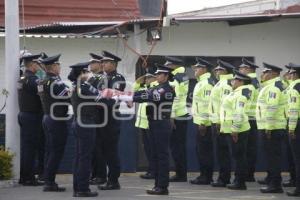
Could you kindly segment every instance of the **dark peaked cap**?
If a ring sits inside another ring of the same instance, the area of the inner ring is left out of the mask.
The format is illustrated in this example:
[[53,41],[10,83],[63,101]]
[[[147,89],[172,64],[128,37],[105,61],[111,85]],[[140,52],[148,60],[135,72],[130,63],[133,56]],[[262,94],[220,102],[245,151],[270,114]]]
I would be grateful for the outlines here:
[[195,67],[202,67],[213,68],[214,67],[213,64],[204,59],[200,58],[196,58],[197,63],[194,65],[192,66]]
[[248,75],[243,74],[236,70],[234,70],[234,75],[233,79],[236,79],[244,81],[251,81],[251,77],[247,76]]
[[231,71],[233,71],[235,67],[231,64],[226,62],[219,59],[217,61],[218,65],[215,69],[215,70],[219,69],[223,69],[224,71],[224,69],[231,73],[233,72]]
[[156,62],[155,66],[156,64],[157,70],[156,69],[155,74],[162,73],[169,73],[173,70],[172,69],[164,65],[158,64]]
[[169,64],[178,65],[183,65],[184,63],[182,59],[176,57],[170,56],[166,56],[165,59],[166,59],[166,63],[163,65],[171,65]]
[[254,64],[256,63],[254,63],[250,61],[245,58],[242,58],[242,62],[240,66],[238,67],[244,67],[248,66],[255,69],[260,67]]
[[290,64],[286,65],[286,69],[287,67],[289,69],[289,73],[291,73],[298,72],[299,74],[300,70],[300,65],[298,64],[292,63],[288,63]]
[[111,53],[107,51],[102,51],[102,54],[103,58],[101,60],[103,61],[108,60],[117,62],[121,61],[121,58],[118,57]]
[[274,65],[269,64],[264,62],[263,65],[264,67],[263,72],[268,71],[272,71],[281,72],[282,70],[283,69],[279,67]]
[[61,55],[62,54],[60,54],[46,58],[40,61],[45,65],[49,65],[57,63],[60,63],[58,62]]
[[92,61],[97,62],[101,62],[101,61],[103,58],[103,56],[92,53],[88,54],[92,57],[91,62],[94,62]]
[[22,57],[21,56],[21,60],[28,61],[34,61],[38,62],[38,58],[40,58],[41,54],[35,54],[33,55],[26,55]]
[[80,70],[87,69],[90,63],[91,62],[83,62],[81,63],[77,63],[73,65],[69,66],[71,68],[75,70],[75,69]]

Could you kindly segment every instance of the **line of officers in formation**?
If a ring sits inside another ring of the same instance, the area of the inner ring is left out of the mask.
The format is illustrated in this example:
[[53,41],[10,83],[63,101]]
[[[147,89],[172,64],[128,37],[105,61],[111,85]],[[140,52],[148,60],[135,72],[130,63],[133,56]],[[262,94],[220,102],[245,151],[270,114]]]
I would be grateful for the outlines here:
[[[21,174],[20,182],[24,185],[39,185],[40,182],[35,179],[33,169],[35,154],[38,144],[36,139],[42,128],[34,125],[42,124],[46,139],[45,145],[43,178],[45,182],[44,191],[65,191],[55,183],[55,176],[64,151],[67,135],[67,127],[66,120],[68,116],[68,101],[73,105],[74,119],[72,124],[76,138],[73,187],[75,197],[90,197],[98,194],[89,190],[89,183],[106,184],[98,187],[102,190],[110,190],[119,189],[120,164],[118,156],[118,144],[120,124],[112,112],[118,109],[120,102],[125,101],[129,107],[134,101],[139,103],[135,124],[143,133],[144,148],[149,162],[148,172],[140,178],[155,179],[154,187],[146,193],[154,195],[168,195],[169,182],[187,182],[186,139],[188,117],[187,102],[189,80],[182,59],[175,57],[166,57],[166,63],[162,65],[158,64],[155,70],[148,70],[146,75],[136,80],[132,93],[123,92],[126,85],[124,77],[116,72],[117,64],[121,59],[105,50],[101,55],[91,54],[92,58],[89,62],[72,65],[68,79],[74,83],[71,89],[62,82],[59,76],[60,72],[59,55],[43,58],[39,55],[26,55],[22,57],[26,69],[20,80],[19,97],[20,110],[19,121],[21,128]],[[257,136],[258,132],[262,133],[267,164],[267,177],[259,182],[267,185],[260,190],[264,193],[282,193],[281,164],[281,148],[283,141],[291,145],[291,162],[295,160],[295,169],[291,170],[291,180],[285,186],[296,186],[296,190],[286,193],[290,196],[300,196],[300,163],[299,138],[297,134],[300,103],[300,66],[292,63],[286,66],[288,70],[283,79],[279,78],[282,68],[264,63],[260,83],[255,72],[258,66],[254,63],[242,58],[242,64],[236,67],[219,59],[216,67],[205,59],[197,58],[193,68],[198,82],[194,88],[193,94],[192,113],[193,121],[197,126],[197,150],[201,175],[190,181],[191,184],[205,185],[210,184],[214,187],[224,187],[235,190],[246,190],[246,182],[253,182],[256,162]],[[214,156],[213,151],[214,141],[216,145],[217,158],[219,166],[219,177],[213,181]],[[175,175],[169,178],[169,147],[175,164]],[[231,184],[231,156],[235,161],[235,177]],[[40,80],[35,74],[42,67],[46,72],[46,77]],[[106,126],[99,128],[84,126],[91,124],[100,124],[107,119]],[[107,105],[108,114],[103,115],[105,108],[98,103]],[[86,107],[81,104],[87,102],[93,103]]]

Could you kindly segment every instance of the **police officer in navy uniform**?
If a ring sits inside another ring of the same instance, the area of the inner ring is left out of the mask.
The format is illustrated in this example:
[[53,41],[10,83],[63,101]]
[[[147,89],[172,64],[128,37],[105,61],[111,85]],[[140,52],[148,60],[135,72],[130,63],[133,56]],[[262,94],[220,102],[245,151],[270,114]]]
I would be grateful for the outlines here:
[[[90,184],[95,185],[99,185],[103,184],[107,182],[107,173],[106,162],[104,158],[103,151],[102,139],[104,130],[103,127],[97,127],[96,130],[97,134],[96,135],[96,139],[95,141],[96,143],[93,155],[93,160],[92,164],[93,168],[91,176]],[[94,53],[90,53],[91,58],[90,62],[89,67],[88,66],[89,71],[93,73],[93,77],[89,79],[89,81],[94,87],[101,90],[104,85],[102,80],[104,76],[103,71],[103,65],[101,59],[104,57],[102,56]],[[97,123],[101,125],[104,121],[104,112],[103,108],[101,106],[97,107],[98,112],[97,117]]]
[[169,183],[169,143],[171,132],[172,132],[170,119],[173,101],[175,96],[175,92],[172,86],[170,86],[169,81],[171,74],[171,69],[163,65],[158,65],[158,69],[155,73],[157,78],[158,85],[154,87],[148,89],[135,92],[133,96],[125,95],[120,95],[118,98],[123,101],[130,101],[142,103],[143,102],[148,102],[146,112],[149,123],[150,135],[151,147],[153,151],[152,155],[154,163],[155,183],[153,189],[147,191],[148,194],[153,195],[168,195],[169,193],[168,189]]
[[[109,172],[108,173],[108,179],[107,183],[103,186],[99,186],[100,190],[120,190],[120,185],[118,180],[120,176],[120,161],[118,153],[118,147],[120,132],[120,121],[113,116],[115,115],[120,116],[119,110],[119,102],[115,100],[111,99],[103,102],[107,105],[108,114],[103,117],[107,117],[107,125],[103,129],[102,144],[104,157],[108,167]],[[111,88],[120,91],[124,91],[126,86],[125,79],[121,74],[117,73],[117,67],[118,63],[122,59],[118,57],[107,51],[103,51],[102,54],[103,57],[102,60],[104,72],[106,76],[107,84],[104,88]]]
[[[92,159],[95,146],[97,119],[98,114],[97,109],[95,102],[99,100],[101,96],[101,93],[87,81],[90,72],[86,71],[90,62],[86,62],[84,63],[80,63],[70,66],[70,68],[75,69],[81,73],[77,73],[78,77],[73,77],[76,78],[70,81],[75,82],[75,88],[72,94],[71,100],[75,117],[73,122],[73,126],[75,134],[76,144],[76,149],[73,173],[74,175],[73,181],[74,197],[94,197],[99,194],[96,192],[91,192],[89,185],[89,180],[92,168]],[[89,105],[84,105],[81,103],[92,103]]]
[[26,55],[21,58],[23,60],[25,67],[25,72],[21,77],[19,81],[18,95],[19,101],[19,107],[20,111],[18,115],[18,121],[20,126],[21,136],[21,165],[20,178],[19,183],[25,186],[37,186],[43,184],[36,180],[34,175],[35,163],[35,159],[37,155],[39,148],[39,139],[43,133],[42,128],[42,123],[43,113],[40,99],[38,95],[37,86],[39,80],[35,73],[40,69],[40,65],[38,61],[40,54],[33,55]]
[[42,103],[44,113],[43,122],[43,126],[46,137],[46,148],[47,160],[45,165],[45,169],[44,176],[45,181],[44,192],[60,192],[65,191],[65,187],[60,187],[56,184],[55,179],[56,174],[60,163],[63,156],[66,143],[68,130],[67,132],[68,109],[68,105],[70,101],[69,93],[70,91],[69,87],[62,82],[59,76],[60,74],[60,64],[59,62],[60,54],[42,60],[42,62],[45,66],[46,72],[46,78],[39,83],[38,88],[39,93]]

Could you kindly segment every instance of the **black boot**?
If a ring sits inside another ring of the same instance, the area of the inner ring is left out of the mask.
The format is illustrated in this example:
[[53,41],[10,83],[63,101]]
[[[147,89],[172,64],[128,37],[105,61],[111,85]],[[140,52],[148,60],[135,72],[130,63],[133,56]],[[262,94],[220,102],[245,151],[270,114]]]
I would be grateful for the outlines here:
[[109,181],[105,184],[107,185],[102,186],[98,186],[98,189],[101,190],[120,190],[121,188],[119,182],[111,182]]
[[246,185],[244,181],[236,181],[232,184],[227,185],[227,188],[233,190],[247,190],[247,189]]
[[300,197],[300,190],[297,189],[297,188],[293,191],[292,191],[285,193],[288,195],[286,196],[291,196]]
[[145,179],[154,179],[154,175],[152,173],[148,172],[144,174],[142,174],[141,173],[140,178]]
[[283,188],[284,187],[296,187],[296,181],[292,179],[289,180],[282,183]]
[[196,178],[190,181],[191,184],[202,185],[208,185],[210,184],[212,180],[207,178],[206,176],[202,175],[200,176],[199,176]]
[[169,182],[187,182],[187,177],[185,176],[173,175],[175,176],[170,177]]
[[74,191],[73,197],[94,197],[98,196],[98,193],[96,192],[87,191],[85,192],[76,191],[75,193]]
[[62,187],[60,187],[55,183],[50,185],[45,185],[43,189],[44,192],[63,192],[67,189],[66,188]]
[[168,195],[169,193],[168,188],[156,187],[153,188],[153,189],[145,191],[148,193],[146,194],[153,195]]
[[282,189],[281,185],[275,185],[277,186],[273,185],[269,185],[266,187],[264,187],[259,190],[263,193],[283,193],[283,189]]
[[211,185],[213,187],[226,187],[227,184],[229,184],[229,182],[230,181],[226,182],[220,179],[219,178],[216,182],[212,182]]

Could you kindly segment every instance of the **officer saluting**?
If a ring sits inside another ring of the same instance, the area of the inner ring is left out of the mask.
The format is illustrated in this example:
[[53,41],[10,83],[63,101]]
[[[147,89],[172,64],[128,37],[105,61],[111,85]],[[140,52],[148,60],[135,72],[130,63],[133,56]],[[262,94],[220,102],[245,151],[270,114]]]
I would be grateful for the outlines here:
[[55,178],[59,165],[64,153],[65,146],[67,139],[67,124],[66,120],[68,119],[67,111],[68,113],[68,103],[66,103],[70,101],[68,94],[70,90],[61,80],[59,76],[61,69],[59,61],[60,54],[42,60],[42,62],[45,66],[46,71],[46,75],[45,79],[40,82],[38,86],[39,93],[42,103],[44,113],[43,122],[44,131],[46,135],[46,150],[47,160],[45,166],[45,170],[44,175],[45,181],[44,192],[60,192],[65,191],[65,187],[60,187],[55,183]]
[[256,163],[257,153],[257,128],[255,115],[255,111],[257,102],[257,98],[259,91],[259,87],[260,87],[258,79],[257,81],[257,76],[255,72],[258,67],[255,63],[252,62],[244,58],[243,57],[241,65],[238,68],[240,73],[244,74],[250,77],[251,77],[251,84],[248,84],[248,88],[251,92],[250,98],[251,102],[248,114],[250,126],[251,128],[249,132],[248,139],[247,147],[248,173],[246,180],[248,182],[255,182],[255,178],[254,176]]
[[135,92],[133,96],[125,95],[120,95],[117,99],[124,101],[130,101],[142,103],[143,102],[148,102],[146,112],[149,123],[151,142],[152,142],[151,147],[153,150],[153,161],[155,162],[154,167],[155,182],[154,186],[152,190],[147,190],[147,193],[151,195],[168,195],[169,175],[169,139],[171,132],[171,125],[170,121],[171,111],[173,101],[175,94],[174,89],[170,86],[169,81],[171,74],[171,69],[167,67],[162,65],[158,65],[158,69],[155,73],[157,78],[158,85],[149,89]]
[[208,107],[211,93],[214,83],[210,72],[213,67],[211,63],[203,59],[198,58],[196,64],[192,66],[195,72],[195,76],[198,82],[195,87],[193,93],[193,102],[192,107],[193,117],[193,121],[197,126],[197,149],[198,157],[200,168],[201,175],[195,179],[190,181],[191,184],[206,185],[210,184],[212,181],[214,162],[213,143],[213,139],[211,126],[211,122],[209,118],[209,112]]
[[[97,123],[96,119],[98,114],[95,102],[96,101],[100,100],[101,94],[99,91],[86,81],[88,77],[88,73],[87,69],[90,62],[83,63],[78,63],[69,67],[81,73],[77,73],[78,77],[76,77],[76,83],[74,91],[72,94],[71,100],[74,112],[75,117],[73,123],[76,141],[76,149],[74,167],[74,176],[73,181],[74,197],[94,197],[99,194],[96,192],[91,192],[89,186],[89,177],[90,179],[92,157],[95,146],[96,132],[96,127]],[[87,104],[89,102],[92,104]],[[83,105],[84,102],[86,105]]]
[[19,106],[20,112],[18,115],[18,121],[20,126],[21,136],[21,165],[20,178],[19,183],[26,186],[34,186],[43,185],[34,178],[35,158],[39,149],[39,138],[42,137],[42,121],[43,113],[40,98],[39,98],[37,89],[38,77],[34,74],[40,69],[40,65],[38,59],[40,56],[40,54],[34,55],[28,54],[30,55],[25,55],[20,59],[24,61],[25,68],[25,72],[21,77],[19,81],[18,95],[19,101]]
[[[114,117],[116,116],[120,116],[119,110],[119,102],[112,99],[103,101],[107,106],[108,114],[106,117],[108,121],[107,125],[103,129],[103,135],[102,139],[103,153],[108,166],[109,173],[108,178],[107,184],[103,186],[99,186],[99,190],[116,190],[120,189],[120,185],[118,180],[120,175],[120,163],[118,151],[118,147],[120,132],[120,121]],[[121,74],[117,73],[117,66],[121,59],[109,52],[103,50],[102,55],[103,57],[101,61],[103,62],[103,67],[107,80],[105,88],[111,88],[120,91],[124,91],[126,86],[125,79]]]
[[264,67],[263,71],[262,80],[264,82],[264,86],[258,95],[258,99],[256,111],[256,117],[258,129],[262,130],[263,134],[264,148],[266,154],[268,173],[269,171],[269,182],[267,183],[267,187],[262,188],[261,191],[263,193],[282,193],[281,178],[281,148],[284,137],[285,131],[287,124],[287,120],[285,116],[285,106],[286,98],[282,91],[284,90],[282,81],[280,79],[280,72],[283,70],[279,67],[265,63],[263,63]]

